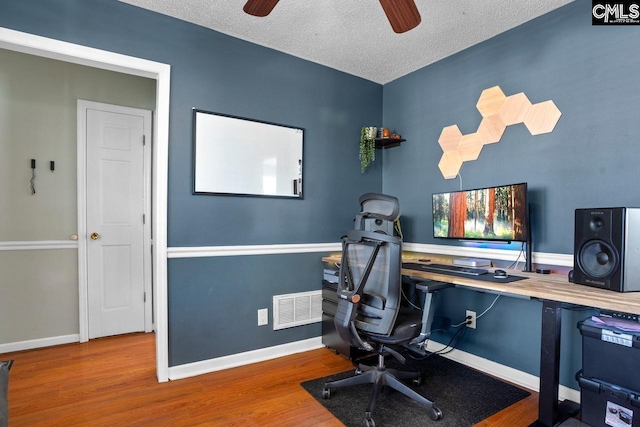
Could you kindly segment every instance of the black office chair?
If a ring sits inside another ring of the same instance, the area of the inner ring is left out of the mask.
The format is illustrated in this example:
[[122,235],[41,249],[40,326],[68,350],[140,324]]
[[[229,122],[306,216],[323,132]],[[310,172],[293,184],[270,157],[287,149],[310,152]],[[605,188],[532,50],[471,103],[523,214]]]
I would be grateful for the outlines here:
[[409,372],[387,369],[385,365],[385,356],[391,355],[404,364],[405,358],[392,347],[408,344],[420,336],[423,316],[420,311],[401,308],[401,288],[402,284],[401,267],[402,258],[401,240],[382,231],[371,231],[353,230],[344,238],[338,290],[339,301],[335,317],[335,325],[340,337],[351,345],[378,354],[377,366],[358,365],[355,376],[325,384],[323,391],[323,398],[330,398],[332,389],[367,383],[374,384],[365,414],[365,426],[370,427],[375,426],[372,416],[378,396],[384,386],[389,386],[428,408],[428,414],[431,419],[438,420],[442,418],[442,413],[433,402],[422,396],[400,381],[402,379],[410,379],[419,386],[421,380],[420,372]]

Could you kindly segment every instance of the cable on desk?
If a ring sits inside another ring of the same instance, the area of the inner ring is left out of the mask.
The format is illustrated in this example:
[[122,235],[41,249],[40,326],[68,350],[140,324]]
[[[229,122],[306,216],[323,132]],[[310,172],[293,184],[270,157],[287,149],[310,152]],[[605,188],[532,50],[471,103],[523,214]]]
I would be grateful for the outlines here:
[[[448,343],[442,349],[432,352],[427,355],[423,357],[418,358],[413,356],[409,353],[408,355],[415,360],[424,360],[434,354],[446,354],[454,350],[457,346],[460,341],[466,333],[467,329],[466,327],[459,327],[466,325],[467,319],[464,320],[466,321],[457,326],[452,326],[458,328]],[[426,339],[421,345],[422,348],[426,350],[427,342],[428,344],[429,339]],[[430,331],[433,332],[446,332],[446,330],[441,329]]]
[[[467,331],[467,327],[462,327],[464,328],[459,328],[453,336],[449,343],[442,349],[435,352],[433,353],[438,354],[445,354],[449,353],[457,348],[457,346],[462,338],[463,338]],[[455,343],[451,344],[454,340],[455,338]],[[448,350],[446,348],[450,347]]]
[[[456,325],[451,326],[458,329],[454,334],[449,342],[444,348],[437,351],[431,353],[423,358],[417,359],[415,360],[423,360],[432,355],[433,354],[446,354],[454,350],[460,341],[464,336],[467,330],[466,325],[469,320],[466,317],[464,321]],[[483,316],[492,309],[500,297],[502,295],[497,295],[493,301],[488,308],[484,310],[481,314],[476,316],[476,321]],[[427,340],[423,344],[425,347],[428,340]],[[452,344],[455,339],[455,344]]]
[[500,297],[502,295],[497,295],[496,297],[489,307],[483,312],[479,315],[476,316],[476,321],[487,313],[495,304]]
[[424,311],[423,310],[421,307],[417,306],[411,301],[409,299],[406,295],[403,289],[401,287],[401,292],[402,296],[406,301],[406,302],[414,308],[420,311]]
[[[420,311],[423,311],[423,307],[418,306],[415,304],[409,299],[404,291],[404,287],[402,285],[400,289],[401,290],[401,294],[402,296],[409,305],[416,309]],[[421,280],[417,280],[409,277],[403,276],[402,279],[403,285],[406,283],[415,286],[416,284],[421,282]]]
[[[516,259],[512,264],[507,267],[507,269],[513,269],[517,268],[519,261],[522,255],[525,254],[525,250],[524,252],[525,247],[525,243],[523,242],[522,242],[520,251]],[[525,262],[526,260],[526,254],[525,256]]]
[[[495,304],[500,297],[502,295],[497,295],[496,297],[487,309],[484,310],[481,314],[476,316],[476,320],[480,318],[486,314]],[[466,319],[462,322],[456,325],[452,325],[452,327],[460,327],[464,325],[466,325],[469,320],[468,318],[464,318]]]
[[[423,360],[429,357],[434,354],[446,354],[454,350],[457,346],[459,342],[464,336],[467,330],[466,326],[469,319],[466,317],[464,321],[456,325],[451,326],[458,329],[457,330],[452,337],[448,344],[443,348],[437,351],[429,353],[429,354],[421,358],[417,358],[409,354],[410,357],[416,360]],[[492,309],[500,297],[502,295],[497,295],[492,302],[481,314],[476,316],[476,321],[483,316]],[[423,347],[426,347],[427,343],[430,340],[426,339],[422,344]],[[454,341],[456,342],[452,345]]]
[[454,325],[453,325],[450,327],[456,328],[460,328],[462,326],[466,325],[469,320],[470,319],[464,318],[466,319],[462,322],[458,324]]
[[[454,350],[457,346],[459,342],[464,336],[467,328],[463,327],[458,329],[454,334],[450,340],[446,345],[446,346],[439,350],[430,353],[425,356],[421,357],[416,357],[411,354],[411,352],[407,353],[408,356],[415,360],[425,360],[435,354],[441,355],[442,354],[446,354]],[[430,340],[426,340],[423,344],[426,348],[426,343]],[[455,339],[455,342],[452,346],[452,344]]]

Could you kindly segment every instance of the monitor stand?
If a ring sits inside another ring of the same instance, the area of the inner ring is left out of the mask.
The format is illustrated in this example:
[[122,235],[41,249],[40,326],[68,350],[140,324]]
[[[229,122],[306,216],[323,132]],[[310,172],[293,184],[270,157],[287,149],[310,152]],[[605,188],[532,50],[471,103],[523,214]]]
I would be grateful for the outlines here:
[[475,258],[453,258],[453,265],[467,267],[491,267],[491,261],[487,259]]

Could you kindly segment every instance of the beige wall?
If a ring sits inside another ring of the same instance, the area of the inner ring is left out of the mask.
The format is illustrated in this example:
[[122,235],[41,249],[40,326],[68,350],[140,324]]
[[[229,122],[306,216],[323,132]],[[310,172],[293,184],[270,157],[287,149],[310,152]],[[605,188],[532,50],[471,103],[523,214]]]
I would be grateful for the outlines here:
[[0,344],[13,343],[28,340],[79,334],[78,315],[77,270],[77,252],[74,248],[60,250],[44,250],[4,251],[0,252],[0,270],[2,278],[0,308]]
[[[121,74],[37,57],[0,49],[0,250],[3,242],[65,240],[77,232],[76,171],[76,120],[77,100],[81,99],[151,110],[155,107],[155,80]],[[77,251],[73,249],[55,249],[51,250],[0,251],[0,344],[58,336],[78,333],[78,300]],[[31,176],[30,161],[36,159],[35,195],[31,194],[29,183]],[[55,172],[49,172],[49,161],[55,161]]]

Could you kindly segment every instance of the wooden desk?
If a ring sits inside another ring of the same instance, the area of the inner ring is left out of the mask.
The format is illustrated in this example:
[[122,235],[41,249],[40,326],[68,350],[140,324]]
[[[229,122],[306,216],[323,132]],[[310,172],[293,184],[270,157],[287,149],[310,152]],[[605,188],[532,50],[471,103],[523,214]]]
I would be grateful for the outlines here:
[[[517,276],[527,277],[529,279],[508,283],[491,282],[475,280],[471,277],[462,277],[430,272],[402,269],[402,275],[418,278],[434,280],[458,285],[483,291],[488,290],[510,294],[520,295],[543,300],[547,300],[628,313],[640,315],[640,292],[621,293],[570,283],[565,274],[550,274],[546,275],[512,270],[507,270],[508,273]],[[323,261],[340,264],[340,256],[323,257]],[[404,262],[418,263],[418,259],[405,259]],[[496,269],[488,268],[489,272]]]
[[[480,290],[488,290],[531,297],[543,300],[548,300],[622,312],[640,315],[640,292],[622,293],[611,291],[570,283],[566,275],[562,274],[551,274],[547,275],[517,271],[506,270],[509,274],[529,278],[524,280],[508,283],[491,282],[474,280],[473,278],[461,277],[435,273],[403,269],[402,274],[406,276],[440,281],[450,283]],[[495,268],[487,268],[492,272]]]
[[[444,282],[482,291],[488,290],[501,293],[525,296],[542,300],[542,322],[539,401],[539,419],[531,426],[540,426],[551,427],[561,422],[576,411],[576,407],[569,402],[558,405],[561,324],[562,304],[566,303],[640,315],[640,292],[621,293],[570,283],[565,274],[552,274],[546,275],[513,271],[513,275],[527,277],[527,280],[505,283],[482,281],[470,278],[430,272],[402,269],[402,274],[406,276]],[[340,255],[322,258],[326,262],[340,263]],[[406,259],[405,262],[419,262],[415,259]],[[487,270],[493,271],[494,267]]]

